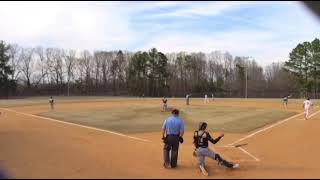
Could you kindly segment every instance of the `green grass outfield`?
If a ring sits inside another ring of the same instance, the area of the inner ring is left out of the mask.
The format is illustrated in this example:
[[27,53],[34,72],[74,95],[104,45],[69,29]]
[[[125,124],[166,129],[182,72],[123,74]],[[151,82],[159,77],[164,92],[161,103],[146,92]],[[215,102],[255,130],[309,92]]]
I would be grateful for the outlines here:
[[[114,108],[110,107],[102,108],[88,108],[56,110],[53,112],[44,112],[37,115],[39,115],[69,122],[125,133],[130,133],[151,132],[160,131],[163,120],[171,114],[167,112],[160,112],[161,102],[160,98],[145,98],[143,101],[147,101],[153,99],[159,99],[159,104],[154,105],[150,103],[139,105],[139,99],[142,101],[142,98],[134,97],[117,97],[95,96],[73,96],[69,97],[57,96],[55,99],[58,105],[59,103],[90,102],[128,102],[128,106],[124,108]],[[269,106],[269,108],[264,108],[261,105],[259,108],[249,107],[234,107],[222,106],[216,105],[214,102],[210,105],[204,106],[198,105],[184,106],[180,107],[181,116],[186,123],[186,130],[194,130],[197,126],[198,122],[205,121],[209,123],[209,130],[238,133],[245,133],[286,118],[296,114],[296,112],[285,111],[280,109],[276,109]],[[49,97],[29,97],[31,98],[4,100],[0,100],[0,107],[13,108],[11,107],[47,104]],[[282,98],[270,99],[215,98],[216,102],[222,101],[226,102],[230,101],[239,102],[256,102],[260,104],[269,103],[277,105],[282,103]],[[303,99],[289,99],[289,106],[294,105],[298,107],[302,106]],[[179,99],[183,100],[185,98],[169,98],[169,106],[172,99]],[[319,100],[312,100],[315,105],[319,103]],[[193,99],[201,100],[204,98],[191,98],[191,104]]]
[[[69,96],[71,97],[65,96],[54,96],[55,101],[58,102],[68,103],[69,102],[84,102],[103,101],[125,101],[129,99],[139,99],[136,97],[124,97],[104,96]],[[0,107],[9,107],[26,106],[35,105],[48,104],[49,98],[51,97],[38,96],[34,96],[36,97],[30,97],[19,99],[0,99]]]
[[[118,108],[89,109],[57,111],[41,113],[39,115],[74,123],[111,130],[124,133],[130,133],[151,132],[160,131],[163,121],[171,114],[168,112],[160,112],[159,107],[155,107],[133,106],[134,107]],[[291,116],[297,113],[270,109],[247,108],[243,107],[236,108],[213,106],[191,106],[180,109],[182,118],[186,124],[186,130],[194,130],[200,121],[208,122],[210,130],[237,133],[245,133]]]
[[[139,97],[129,97],[107,96],[54,96],[54,99],[58,102],[65,102],[63,103],[72,102],[91,102],[96,101],[100,102],[105,101],[127,101],[131,99],[135,100],[139,99],[143,99]],[[35,105],[48,104],[49,96],[36,96],[32,97],[28,97],[19,99],[0,99],[0,107],[9,107],[26,106]],[[222,101],[237,101],[258,102],[274,102],[283,103],[282,98],[247,98],[249,99],[241,98],[214,98],[215,100]],[[302,105],[301,103],[302,103],[304,99],[289,99],[289,105],[291,104],[298,103]],[[183,97],[173,97],[175,98],[168,97],[169,101],[171,99],[186,99]],[[312,99],[313,103],[315,104],[319,104],[320,100],[316,99]],[[191,102],[192,104],[192,99],[205,99],[203,98],[192,98],[191,96]],[[147,97],[146,100],[149,99],[160,99],[158,98],[151,98]],[[211,99],[210,97],[209,100]]]

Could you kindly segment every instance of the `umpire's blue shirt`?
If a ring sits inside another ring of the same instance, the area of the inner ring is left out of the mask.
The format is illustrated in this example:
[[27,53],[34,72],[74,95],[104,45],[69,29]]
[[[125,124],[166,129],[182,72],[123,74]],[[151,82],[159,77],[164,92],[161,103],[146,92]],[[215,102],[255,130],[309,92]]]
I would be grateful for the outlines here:
[[166,129],[166,134],[169,135],[179,135],[180,133],[180,132],[184,131],[184,123],[182,119],[180,117],[172,115],[173,116],[168,117],[164,122],[162,128],[165,129]]

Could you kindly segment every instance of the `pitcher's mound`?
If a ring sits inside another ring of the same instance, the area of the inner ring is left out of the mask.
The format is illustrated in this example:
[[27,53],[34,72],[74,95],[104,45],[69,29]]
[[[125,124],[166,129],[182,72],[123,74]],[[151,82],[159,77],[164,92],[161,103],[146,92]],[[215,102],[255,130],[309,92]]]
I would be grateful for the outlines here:
[[174,109],[176,108],[173,107],[168,107],[165,111],[162,109],[159,111],[164,112],[170,112]]

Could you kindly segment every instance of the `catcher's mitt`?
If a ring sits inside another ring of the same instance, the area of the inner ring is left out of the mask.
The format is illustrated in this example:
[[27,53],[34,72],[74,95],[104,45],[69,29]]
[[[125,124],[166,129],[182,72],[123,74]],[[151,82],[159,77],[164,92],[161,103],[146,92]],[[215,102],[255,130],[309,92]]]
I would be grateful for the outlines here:
[[179,137],[179,142],[182,144],[184,141],[183,137]]
[[162,137],[162,140],[165,145],[167,142],[167,137]]

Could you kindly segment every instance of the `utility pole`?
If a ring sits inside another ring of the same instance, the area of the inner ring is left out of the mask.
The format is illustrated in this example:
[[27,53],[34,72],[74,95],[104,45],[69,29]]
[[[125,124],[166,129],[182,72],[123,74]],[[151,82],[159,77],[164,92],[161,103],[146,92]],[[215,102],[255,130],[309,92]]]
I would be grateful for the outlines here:
[[248,82],[248,71],[247,73],[248,69],[248,64],[249,58],[250,58],[252,57],[247,57],[245,63],[245,76],[246,80],[245,85],[246,86],[245,89],[245,98],[246,100],[248,96],[247,95],[248,85],[247,80]]
[[69,96],[70,95],[69,90],[70,92],[69,87],[69,79],[67,85],[67,89],[68,93],[67,91],[67,96]]
[[246,83],[245,95],[246,100],[247,98],[247,78],[248,80],[247,75],[247,66],[245,66],[245,72],[246,80],[245,85]]

